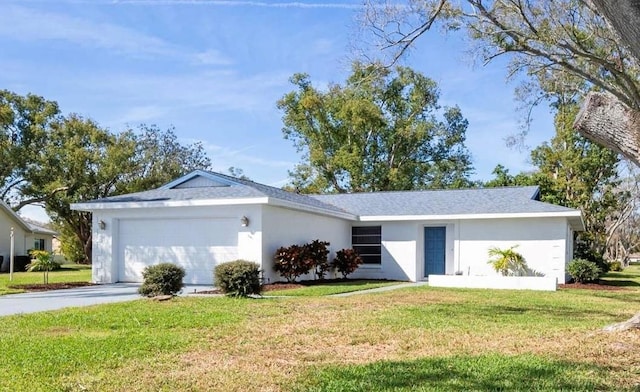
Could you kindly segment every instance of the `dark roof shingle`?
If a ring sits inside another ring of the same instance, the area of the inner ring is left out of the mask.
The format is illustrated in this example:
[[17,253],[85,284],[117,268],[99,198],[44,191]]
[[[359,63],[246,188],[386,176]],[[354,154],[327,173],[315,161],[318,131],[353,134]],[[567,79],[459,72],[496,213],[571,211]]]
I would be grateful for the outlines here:
[[[322,195],[302,195],[248,180],[231,177],[223,174],[201,171],[195,171],[163,187],[148,191],[110,197],[91,201],[86,204],[103,203],[180,201],[199,200],[256,198],[265,197],[333,213],[348,214],[364,217],[369,216],[422,216],[488,214],[538,213],[562,213],[576,211],[572,209],[535,200],[540,190],[537,186],[446,190],[404,191]],[[184,187],[188,181],[199,176],[207,178],[216,183],[209,186]]]

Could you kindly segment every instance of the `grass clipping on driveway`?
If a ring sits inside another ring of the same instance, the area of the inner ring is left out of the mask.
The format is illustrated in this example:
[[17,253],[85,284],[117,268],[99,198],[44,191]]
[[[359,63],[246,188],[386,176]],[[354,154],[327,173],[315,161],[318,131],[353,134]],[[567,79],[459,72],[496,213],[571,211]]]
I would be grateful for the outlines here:
[[144,301],[2,318],[0,342],[4,358],[10,358],[0,382],[0,390],[168,391],[173,390],[206,391],[358,391],[381,390],[397,391],[468,390],[634,390],[640,382],[640,333],[636,331],[610,335],[600,331],[602,326],[631,317],[640,307],[638,288],[611,292],[578,290],[543,292],[438,289],[421,287],[376,294],[339,298],[303,298],[251,300],[222,298],[183,298],[161,303]]

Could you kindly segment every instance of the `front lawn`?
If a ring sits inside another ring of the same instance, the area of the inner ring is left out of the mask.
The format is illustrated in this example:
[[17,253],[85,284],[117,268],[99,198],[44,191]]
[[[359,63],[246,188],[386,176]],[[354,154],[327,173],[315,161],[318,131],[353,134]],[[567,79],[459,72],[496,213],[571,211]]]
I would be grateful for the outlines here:
[[[600,331],[603,326],[629,318],[640,309],[640,289],[631,286],[615,291],[567,290],[548,292],[430,288],[423,286],[372,294],[346,297],[307,297],[280,299],[234,299],[222,297],[184,297],[161,303],[147,300],[0,318],[0,349],[4,359],[0,390],[59,391],[214,391],[361,391],[586,390],[635,391],[640,383],[640,331],[611,334]],[[624,270],[625,280],[636,280],[639,270]]]
[[[59,270],[49,272],[49,283],[78,282],[89,282],[91,279],[91,265],[66,264]],[[43,283],[43,272],[14,272],[13,277],[13,281],[9,281],[10,273],[4,273],[0,274],[0,295],[10,294],[24,292],[24,290],[15,288],[11,288],[8,286],[27,284],[39,284]]]
[[381,287],[398,285],[405,282],[393,281],[369,280],[349,280],[347,281],[340,281],[321,283],[313,282],[313,284],[304,287],[282,290],[271,290],[263,293],[264,296],[322,296],[345,293],[371,289]]
[[601,283],[618,286],[636,287],[640,287],[640,263],[633,263],[622,271],[618,272],[610,272],[606,274],[600,279]]

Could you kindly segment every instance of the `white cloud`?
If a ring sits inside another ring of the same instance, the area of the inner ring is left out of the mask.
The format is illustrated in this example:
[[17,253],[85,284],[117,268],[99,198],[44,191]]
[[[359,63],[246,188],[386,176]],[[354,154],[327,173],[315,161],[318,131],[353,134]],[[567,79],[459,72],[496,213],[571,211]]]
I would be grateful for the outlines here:
[[214,49],[208,50],[194,55],[194,62],[199,65],[232,65],[233,61],[229,58],[218,51]]
[[66,15],[15,6],[5,6],[0,13],[0,35],[17,40],[30,41],[47,40],[51,41],[62,40],[83,46],[89,46],[131,54],[168,55],[174,55],[180,51],[178,47],[155,37],[143,34],[131,29],[107,23],[100,23],[76,17],[71,17]]
[[[174,75],[160,75],[131,73],[91,75],[76,75],[77,79],[82,81],[81,86],[90,86],[88,91],[79,91],[74,94],[89,94],[106,98],[116,96],[120,97],[117,106],[112,101],[109,107],[120,111],[116,118],[109,119],[110,125],[122,124],[121,118],[127,118],[142,115],[162,114],[169,117],[173,112],[197,109],[202,112],[219,112],[239,111],[247,115],[253,113],[273,113],[275,109],[275,102],[285,92],[288,74],[280,73],[268,73],[243,76],[231,71],[206,71],[197,73],[189,73]],[[134,109],[121,110],[134,106]]]
[[313,52],[320,55],[324,54],[328,54],[334,51],[333,44],[332,40],[326,39],[317,39],[312,43]]
[[146,105],[142,106],[138,106],[129,108],[118,120],[121,123],[142,123],[150,121],[162,116],[166,113],[167,109],[159,106],[151,105]]
[[205,5],[235,7],[252,7],[275,8],[294,8],[313,9],[317,8],[328,9],[358,9],[363,6],[356,2],[304,2],[300,1],[282,2],[258,1],[230,0],[66,0],[66,3],[117,4],[158,5]]
[[9,5],[0,8],[0,37],[7,37],[13,40],[22,41],[64,41],[86,48],[106,50],[135,57],[167,57],[181,59],[189,63],[224,66],[233,64],[232,60],[217,50],[212,49],[202,52],[195,52],[157,37],[140,32],[134,29],[108,23],[102,23],[92,20],[69,16],[61,13],[48,12],[35,9]]
[[231,166],[240,168],[247,170],[248,168],[257,166],[278,169],[285,169],[292,168],[296,162],[267,158],[260,155],[260,151],[266,151],[266,149],[262,149],[257,146],[251,145],[240,148],[233,148],[226,146],[222,146],[205,141],[189,139],[184,141],[188,143],[200,142],[203,146],[212,160],[214,170],[219,171],[225,171]]

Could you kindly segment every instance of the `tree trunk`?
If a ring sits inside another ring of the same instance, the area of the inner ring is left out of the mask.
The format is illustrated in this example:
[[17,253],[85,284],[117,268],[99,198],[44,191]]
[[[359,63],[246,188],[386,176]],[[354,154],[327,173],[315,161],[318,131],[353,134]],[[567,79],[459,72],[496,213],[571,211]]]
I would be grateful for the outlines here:
[[622,41],[630,50],[635,57],[640,61],[640,0],[620,0],[616,1],[606,0],[591,0],[598,10],[607,20],[620,37]]
[[583,105],[574,122],[574,129],[584,136],[612,150],[621,154],[640,166],[640,112],[631,109],[619,101],[612,95],[607,93],[591,92],[587,96]]
[[624,322],[613,324],[606,327],[602,330],[609,332],[619,332],[634,329],[640,329],[640,313],[638,313],[628,320]]

